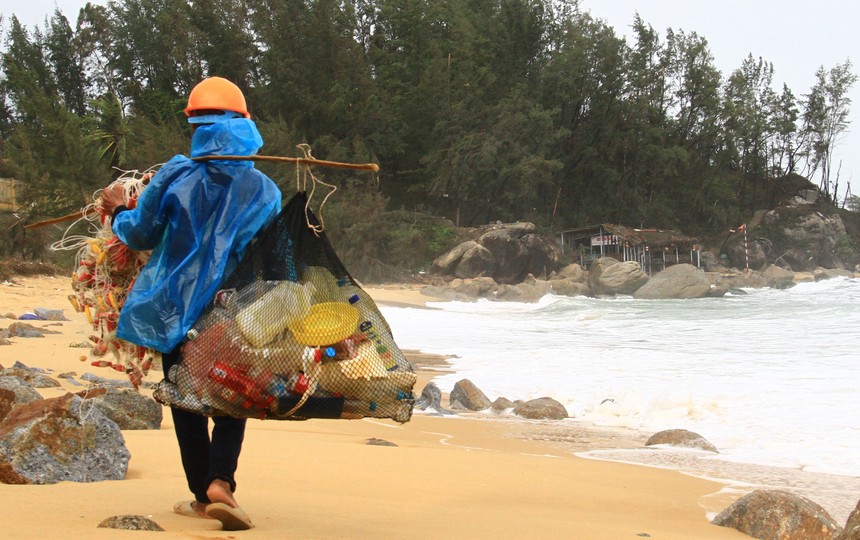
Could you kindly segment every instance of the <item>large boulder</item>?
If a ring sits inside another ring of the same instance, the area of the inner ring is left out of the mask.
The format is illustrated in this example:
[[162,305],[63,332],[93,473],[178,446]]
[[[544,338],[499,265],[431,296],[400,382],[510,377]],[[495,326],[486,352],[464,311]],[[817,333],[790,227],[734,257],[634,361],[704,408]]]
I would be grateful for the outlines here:
[[853,278],[855,274],[851,271],[843,269],[838,269],[816,268],[812,273],[816,282],[840,277],[844,277]]
[[87,406],[92,406],[98,409],[118,425],[121,430],[136,430],[159,429],[163,415],[163,407],[153,399],[133,389],[112,387],[104,387],[87,391],[84,397],[87,401]]
[[662,444],[679,447],[699,449],[716,453],[719,453],[715,446],[697,433],[683,429],[672,429],[668,430],[664,430],[654,434],[646,441],[645,445],[650,446]]
[[860,501],[852,512],[851,512],[843,529],[839,535],[835,537],[835,540],[860,540],[860,503]]
[[558,267],[561,252],[556,241],[547,237],[532,233],[525,235],[520,239],[527,252],[529,257],[526,270],[527,274],[545,278],[551,274],[554,269]]
[[765,540],[801,539],[806,540],[831,540],[840,531],[840,527],[822,507],[810,500],[782,490],[757,490],[738,500],[721,512],[712,520],[713,524],[735,529],[754,538]]
[[457,263],[453,273],[455,277],[463,279],[473,278],[486,275],[492,275],[496,267],[496,260],[493,254],[485,247],[476,243],[464,253]]
[[414,407],[423,410],[431,408],[440,414],[452,414],[451,412],[443,408],[441,402],[442,396],[442,392],[435,383],[431,382],[424,387],[420,396],[414,403]]
[[491,406],[491,402],[483,392],[471,381],[466,379],[456,382],[449,396],[449,400],[452,408],[467,409],[465,410],[479,411],[487,409]]
[[551,288],[552,293],[563,296],[575,297],[576,296],[591,296],[592,294],[591,290],[587,283],[588,282],[580,282],[573,278],[563,278],[561,279],[552,279],[548,281]]
[[551,281],[552,280],[566,279],[578,283],[587,283],[589,275],[588,272],[577,263],[572,263],[562,268],[550,276]]
[[482,276],[490,277],[498,283],[513,284],[519,283],[529,275],[548,276],[557,268],[560,256],[560,250],[553,239],[536,234],[534,223],[518,223],[506,224],[500,223],[481,228],[475,239],[462,243],[447,253],[437,258],[433,264],[433,271],[438,274],[467,278]]
[[440,256],[433,261],[432,269],[436,273],[453,275],[455,269],[462,256],[472,248],[478,244],[473,240],[469,240],[456,246],[448,252]]
[[[648,282],[649,277],[641,268],[638,262],[634,261],[617,262],[613,264],[601,264],[591,270],[596,273],[593,279],[589,273],[589,283],[593,292],[598,295],[613,295],[617,294],[630,295]],[[607,259],[599,259],[603,261]]]
[[723,272],[727,271],[726,261],[719,257],[711,251],[703,251],[700,256],[701,265],[705,270],[707,272]]
[[513,413],[524,418],[533,419],[554,419],[558,420],[568,418],[569,416],[567,411],[563,404],[552,398],[547,397],[543,397],[523,402],[518,402],[513,409]]
[[768,257],[769,245],[757,239],[748,236],[745,244],[742,233],[739,233],[729,240],[724,248],[728,256],[728,260],[732,267],[759,269],[763,268],[768,261]]
[[774,265],[770,265],[762,272],[762,276],[766,281],[770,288],[779,289],[789,288],[794,286],[794,272],[785,269]]
[[706,297],[709,293],[711,286],[707,277],[693,265],[687,264],[677,264],[669,267],[653,276],[641,287],[633,293],[634,298],[645,299],[678,299]]
[[15,408],[0,425],[0,482],[11,484],[49,484],[65,481],[87,482],[124,479],[130,456],[119,427],[96,408],[85,405],[79,395],[67,394],[60,397],[36,401]]
[[[774,260],[788,256],[792,261],[792,271],[807,271],[818,266],[828,268],[848,268],[854,264],[853,258],[860,247],[847,232],[842,219],[832,206],[794,202],[795,203],[775,208],[764,215],[760,227],[754,230],[755,236],[766,238],[771,247],[769,258]],[[795,268],[794,263],[800,267]]]
[[521,282],[528,273],[531,257],[526,247],[518,237],[510,233],[515,229],[502,228],[488,231],[478,238],[478,242],[492,253],[495,261],[492,277],[499,283],[512,284]]
[[537,280],[534,276],[530,275],[522,282],[516,285],[500,285],[495,293],[495,299],[505,301],[533,303],[538,301],[545,296],[552,292],[552,286],[550,282]]
[[4,377],[0,377],[0,423],[15,407],[43,399],[41,395],[23,380],[19,377],[8,376]]

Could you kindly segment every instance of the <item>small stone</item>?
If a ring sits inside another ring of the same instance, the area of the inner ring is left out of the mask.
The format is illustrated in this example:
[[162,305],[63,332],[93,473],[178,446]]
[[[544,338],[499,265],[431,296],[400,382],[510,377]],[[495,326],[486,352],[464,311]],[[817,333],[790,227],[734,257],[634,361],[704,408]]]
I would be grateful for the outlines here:
[[107,518],[97,525],[100,528],[107,528],[127,530],[158,531],[165,531],[162,527],[147,517],[139,515],[120,515]]
[[392,442],[383,439],[375,438],[368,438],[366,444],[369,445],[382,446],[386,446],[397,447],[398,445]]

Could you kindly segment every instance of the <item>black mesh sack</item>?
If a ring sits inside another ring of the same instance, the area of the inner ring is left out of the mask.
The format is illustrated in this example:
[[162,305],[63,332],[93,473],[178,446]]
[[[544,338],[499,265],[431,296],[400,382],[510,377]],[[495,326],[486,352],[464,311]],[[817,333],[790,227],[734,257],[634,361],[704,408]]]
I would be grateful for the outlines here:
[[182,347],[182,360],[171,368],[154,393],[158,402],[206,415],[225,415],[244,418],[296,419],[378,417],[404,422],[411,418],[415,372],[394,341],[391,331],[373,300],[348,273],[323,232],[318,232],[319,223],[307,205],[308,197],[303,191],[293,197],[270,227],[259,234],[253,245],[192,329]]

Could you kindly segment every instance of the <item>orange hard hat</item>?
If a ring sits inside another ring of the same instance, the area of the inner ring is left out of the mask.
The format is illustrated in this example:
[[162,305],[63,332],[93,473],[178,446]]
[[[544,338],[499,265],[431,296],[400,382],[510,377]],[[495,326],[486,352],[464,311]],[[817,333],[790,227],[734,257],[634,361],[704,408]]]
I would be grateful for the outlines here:
[[214,76],[205,79],[195,86],[190,93],[187,106],[184,110],[186,116],[191,116],[192,111],[205,110],[220,110],[233,111],[241,114],[246,118],[250,118],[245,98],[239,87],[230,81],[220,77]]

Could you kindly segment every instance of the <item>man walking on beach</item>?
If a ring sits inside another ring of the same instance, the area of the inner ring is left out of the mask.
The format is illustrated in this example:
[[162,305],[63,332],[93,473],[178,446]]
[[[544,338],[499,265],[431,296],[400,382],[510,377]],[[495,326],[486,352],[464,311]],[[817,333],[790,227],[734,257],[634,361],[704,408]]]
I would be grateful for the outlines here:
[[[115,183],[103,191],[101,204],[105,215],[112,215],[112,231],[133,250],[153,250],[150,259],[137,278],[123,306],[117,328],[118,338],[161,351],[165,377],[170,377],[170,368],[179,362],[185,336],[225,280],[236,267],[254,236],[277,216],[281,207],[281,194],[272,180],[254,168],[252,161],[195,161],[179,154],[160,168],[140,197],[134,210],[124,207],[124,187]],[[216,416],[210,440],[208,417],[171,407],[171,411],[185,475],[195,500],[176,503],[173,510],[183,515],[218,519],[226,530],[243,530],[254,526],[235,500],[236,483],[234,477],[245,432],[245,419]],[[185,112],[194,129],[191,144],[191,157],[222,155],[253,156],[264,143],[247,110],[244,95],[236,85],[218,76],[202,80],[191,92]]]

